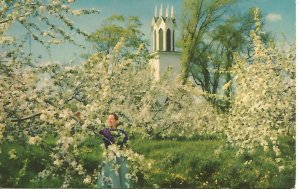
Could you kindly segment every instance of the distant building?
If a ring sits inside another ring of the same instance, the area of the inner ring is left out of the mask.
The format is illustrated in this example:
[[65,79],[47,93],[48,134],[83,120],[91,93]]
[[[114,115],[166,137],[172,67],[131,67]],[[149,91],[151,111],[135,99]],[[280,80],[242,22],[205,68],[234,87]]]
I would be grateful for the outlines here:
[[155,15],[153,18],[151,28],[152,30],[153,52],[151,55],[150,64],[152,73],[153,73],[155,80],[159,80],[164,73],[170,68],[174,77],[180,73],[180,57],[182,53],[175,51],[175,29],[176,23],[175,25],[174,9],[172,5],[170,15],[169,14],[169,6],[166,7],[165,16],[163,16],[163,9],[161,5],[158,17],[157,12],[157,7],[155,7]]

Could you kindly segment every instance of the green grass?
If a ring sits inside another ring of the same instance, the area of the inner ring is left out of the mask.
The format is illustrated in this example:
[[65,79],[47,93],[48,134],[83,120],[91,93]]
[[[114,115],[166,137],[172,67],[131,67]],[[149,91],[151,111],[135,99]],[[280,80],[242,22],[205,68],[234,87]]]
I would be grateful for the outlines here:
[[216,160],[214,151],[218,149],[225,142],[221,140],[188,140],[184,141],[182,140],[178,141],[174,140],[135,140],[131,145],[134,150],[142,154],[147,158],[154,160],[155,162],[153,166],[153,172],[149,173],[148,177],[151,178],[145,183],[139,183],[139,186],[153,187],[155,183],[161,187],[194,187],[202,181],[205,183],[207,181],[205,177],[210,177],[221,163],[217,158]]
[[[246,153],[242,156],[236,157],[236,149],[225,147],[225,141],[219,137],[207,138],[174,140],[170,139],[148,140],[150,139],[133,139],[128,143],[132,149],[140,154],[143,154],[147,160],[152,160],[153,164],[151,170],[139,174],[139,180],[133,187],[138,187],[185,188],[189,187],[196,188],[227,188],[290,188],[294,186],[295,182],[295,140],[293,139],[284,137],[280,139],[280,148],[282,152],[284,170],[279,171],[278,166],[274,160],[274,153],[270,152],[265,152],[259,147],[256,152],[251,154]],[[62,175],[58,175],[38,180],[31,180],[41,171],[52,163],[49,157],[51,150],[47,147],[53,147],[56,140],[54,136],[48,136],[45,141],[45,146],[24,146],[23,144],[15,142],[11,143],[4,143],[1,145],[2,153],[0,157],[0,187],[61,187],[62,181]],[[79,160],[87,171],[92,173],[97,167],[102,160],[101,155],[103,151],[100,147],[101,139],[97,137],[90,137],[78,146],[79,152]],[[75,176],[71,181],[71,187],[85,187],[80,179]],[[10,159],[7,155],[10,148],[16,149],[18,159]],[[244,163],[251,160],[251,164],[247,165]],[[223,146],[221,150],[218,149]]]
[[[274,152],[265,152],[261,149],[257,147],[257,151],[251,154],[246,153],[241,156],[236,156],[236,149],[226,147],[225,141],[219,138],[208,140],[182,140],[178,141],[174,140],[135,140],[131,142],[131,147],[136,151],[142,154],[148,159],[152,159],[155,163],[149,173],[146,173],[148,180],[140,179],[143,181],[136,184],[140,187],[151,187],[155,186],[171,188],[186,187],[206,187],[218,188],[222,187],[237,188],[290,188],[294,186],[295,182],[295,140],[284,137],[280,141],[280,147],[283,155],[283,163],[286,168],[282,171],[278,171],[278,165],[274,160]],[[246,161],[251,161],[251,164],[245,164]],[[221,151],[217,152],[221,146],[223,146]]]

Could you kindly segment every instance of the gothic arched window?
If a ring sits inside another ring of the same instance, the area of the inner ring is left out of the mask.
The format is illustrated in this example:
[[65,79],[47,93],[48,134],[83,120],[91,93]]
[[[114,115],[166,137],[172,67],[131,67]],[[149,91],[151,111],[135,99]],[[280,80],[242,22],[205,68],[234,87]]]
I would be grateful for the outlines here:
[[166,38],[166,47],[167,49],[165,50],[170,51],[171,51],[171,33],[170,29],[167,29]]
[[163,49],[163,30],[161,29],[159,29],[159,49],[158,50],[162,51]]
[[173,29],[173,37],[172,35],[173,39],[173,46],[172,51],[175,51],[175,31]]

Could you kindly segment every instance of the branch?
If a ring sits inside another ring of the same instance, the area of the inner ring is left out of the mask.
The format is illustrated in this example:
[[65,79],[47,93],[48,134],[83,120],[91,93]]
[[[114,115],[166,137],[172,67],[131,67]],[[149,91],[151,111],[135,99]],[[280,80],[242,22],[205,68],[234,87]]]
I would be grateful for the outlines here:
[[19,122],[34,118],[41,115],[43,113],[36,113],[36,114],[26,117],[18,119],[10,120],[13,122]]
[[204,85],[204,84],[196,75],[192,70],[191,72],[192,76],[195,83],[199,86],[201,86],[202,89],[205,90]]
[[5,23],[11,20],[9,19],[5,19],[7,20],[1,20],[0,23],[1,24]]
[[159,135],[163,132],[170,128],[170,127],[175,123],[177,122],[173,122],[171,123],[164,128],[160,131],[153,135],[157,137]]
[[168,96],[166,100],[166,101],[158,110],[152,118],[153,121],[154,119],[161,110],[168,104],[170,100]]

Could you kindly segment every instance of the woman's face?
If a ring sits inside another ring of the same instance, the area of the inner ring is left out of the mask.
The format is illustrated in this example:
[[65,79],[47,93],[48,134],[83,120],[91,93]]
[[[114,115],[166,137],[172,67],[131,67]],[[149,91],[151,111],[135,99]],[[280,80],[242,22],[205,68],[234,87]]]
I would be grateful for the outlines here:
[[116,128],[117,122],[117,121],[114,116],[115,115],[109,115],[107,119],[107,123],[109,127],[114,128]]

